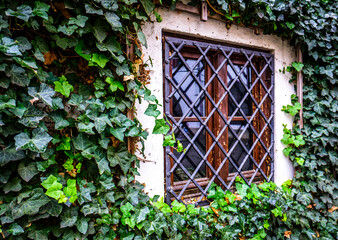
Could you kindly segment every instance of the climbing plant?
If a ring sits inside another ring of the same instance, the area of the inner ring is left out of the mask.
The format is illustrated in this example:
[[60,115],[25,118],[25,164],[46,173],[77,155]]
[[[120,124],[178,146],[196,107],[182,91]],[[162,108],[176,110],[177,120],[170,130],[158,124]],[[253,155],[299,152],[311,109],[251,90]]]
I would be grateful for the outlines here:
[[[336,37],[337,15],[334,1],[278,1],[208,0],[212,14],[221,14],[229,28],[233,23],[263,29],[265,34],[274,34],[289,40],[292,45],[301,44],[304,55],[304,67],[295,62],[289,69],[295,72],[302,69],[304,76],[304,129],[297,125],[299,105],[295,97],[292,104],[282,110],[295,116],[295,125],[292,130],[285,128],[283,142],[286,146],[284,151],[295,165],[295,177],[278,189],[273,182],[248,186],[239,179],[236,185],[237,193],[225,191],[215,185],[209,189],[210,207],[200,208],[176,202],[169,206],[156,197],[152,200],[142,191],[144,186],[135,181],[139,162],[130,143],[134,141],[144,141],[149,133],[166,134],[170,128],[157,108],[159,103],[146,86],[149,81],[140,45],[147,45],[146,38],[141,29],[142,22],[154,16],[158,22],[162,19],[153,8],[161,2],[147,0],[21,1],[0,0],[0,182],[0,238],[7,239],[231,239],[316,239],[337,239],[337,183],[336,179],[337,157],[337,117],[338,103]],[[145,131],[132,113],[136,100],[148,105],[145,114],[155,117],[155,129],[151,132]],[[165,136],[165,144],[184,150],[175,141],[175,136]],[[175,8],[175,1],[162,1],[165,5]]]

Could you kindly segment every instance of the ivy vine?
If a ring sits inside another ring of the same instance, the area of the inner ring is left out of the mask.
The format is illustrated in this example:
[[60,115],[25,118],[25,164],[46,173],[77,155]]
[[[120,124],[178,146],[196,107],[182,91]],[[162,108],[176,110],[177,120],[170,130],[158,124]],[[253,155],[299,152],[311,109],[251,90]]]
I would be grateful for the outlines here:
[[[337,71],[337,15],[335,2],[328,0],[299,1],[249,0],[208,0],[212,14],[221,14],[229,26],[234,23],[246,26],[263,28],[265,34],[275,34],[290,41],[292,45],[301,44],[304,56],[304,66],[295,62],[290,69],[302,70],[304,74],[304,128],[300,129],[297,125],[299,106],[295,97],[292,105],[284,106],[283,111],[295,116],[295,125],[292,130],[285,128],[282,142],[287,146],[284,151],[295,165],[295,177],[278,188],[273,182],[248,186],[238,178],[235,193],[225,191],[213,184],[209,191],[210,207],[199,208],[174,201],[170,207],[157,197],[150,199],[143,191],[144,186],[135,180],[139,160],[128,147],[128,141],[135,139],[142,142],[148,135],[136,118],[131,116],[136,100],[149,105],[145,113],[156,118],[153,133],[166,134],[170,128],[157,108],[160,103],[146,86],[149,81],[142,58],[141,45],[147,46],[146,38],[141,29],[142,23],[152,16],[161,21],[154,6],[162,1],[140,0],[22,1],[0,0],[0,126],[0,238],[7,239],[254,239],[337,239],[337,186],[336,175],[338,154],[337,119],[338,102]],[[165,136],[165,143],[182,151],[174,136]],[[134,47],[135,59],[129,59],[126,52],[127,46]],[[163,5],[175,7],[175,1],[163,1]]]

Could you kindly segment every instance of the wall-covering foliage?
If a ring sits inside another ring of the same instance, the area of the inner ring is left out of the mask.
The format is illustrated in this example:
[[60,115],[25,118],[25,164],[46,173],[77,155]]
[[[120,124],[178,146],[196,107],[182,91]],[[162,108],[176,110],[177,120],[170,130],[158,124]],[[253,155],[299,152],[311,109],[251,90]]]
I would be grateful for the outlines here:
[[[285,151],[294,163],[296,169],[295,178],[278,189],[273,183],[248,186],[239,181],[236,185],[237,195],[214,186],[208,191],[212,207],[198,208],[174,202],[171,208],[161,201],[151,200],[142,192],[143,186],[133,179],[137,172],[138,159],[128,151],[127,138],[145,139],[147,135],[137,120],[129,117],[135,101],[139,99],[150,103],[146,113],[158,118],[155,133],[166,133],[168,129],[156,109],[158,102],[144,84],[148,80],[142,64],[140,43],[146,45],[146,39],[139,26],[153,14],[160,20],[151,0],[108,0],[20,1],[0,0],[0,8],[0,210],[1,238],[8,239],[205,239],[337,239],[337,132],[338,97],[337,74],[337,14],[335,1],[323,0],[296,0],[288,1],[260,0],[207,1],[229,22],[261,27],[267,33],[273,33],[290,40],[294,44],[301,43],[304,55],[304,128],[300,130],[296,124],[292,132],[286,129],[283,141],[288,147]],[[134,48],[135,57],[133,61],[127,59],[125,49],[131,43]],[[290,105],[285,111],[293,109]]]

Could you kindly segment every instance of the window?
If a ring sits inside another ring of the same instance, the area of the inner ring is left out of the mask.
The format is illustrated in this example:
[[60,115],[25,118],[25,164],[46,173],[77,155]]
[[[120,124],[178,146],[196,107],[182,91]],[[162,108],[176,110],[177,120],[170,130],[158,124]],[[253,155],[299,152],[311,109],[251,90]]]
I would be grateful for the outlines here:
[[228,45],[186,39],[165,35],[164,40],[164,107],[166,115],[173,126],[172,131],[185,148],[186,152],[178,153],[169,147],[165,148],[165,161],[166,201],[170,202],[175,199],[186,202],[193,202],[200,205],[204,204],[208,189],[213,182],[225,189],[232,189],[237,176],[242,177],[249,185],[253,182],[271,181],[273,176],[273,87],[274,59],[273,55],[267,52],[241,48]]

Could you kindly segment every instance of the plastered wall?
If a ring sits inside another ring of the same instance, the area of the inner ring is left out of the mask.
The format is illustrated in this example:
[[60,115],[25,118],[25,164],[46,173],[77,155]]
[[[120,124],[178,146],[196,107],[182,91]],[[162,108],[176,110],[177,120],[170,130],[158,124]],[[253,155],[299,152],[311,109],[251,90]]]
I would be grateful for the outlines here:
[[[163,103],[163,68],[162,35],[163,31],[168,32],[205,39],[260,49],[270,50],[275,55],[275,96],[274,141],[275,145],[274,152],[275,157],[274,161],[275,165],[274,182],[278,185],[293,177],[293,168],[291,162],[283,155],[282,151],[284,147],[280,140],[283,136],[283,129],[282,124],[287,124],[290,129],[292,125],[292,118],[281,111],[283,105],[290,104],[290,97],[294,92],[294,86],[289,83],[290,74],[280,72],[284,67],[289,66],[296,59],[294,49],[289,44],[276,36],[270,35],[255,35],[253,29],[245,28],[233,25],[229,31],[223,22],[211,19],[206,22],[200,21],[200,16],[189,13],[174,11],[167,9],[157,9],[163,20],[161,23],[155,22],[147,22],[142,28],[147,38],[148,48],[143,50],[145,60],[151,57],[153,65],[149,67],[150,71],[151,83],[148,87],[158,99],[160,103]],[[141,161],[138,180],[146,185],[146,191],[151,195],[164,195],[164,150],[162,146],[163,140],[163,136],[150,134],[145,144],[145,149],[146,161]],[[137,106],[137,115],[144,127],[151,133],[154,126],[154,119],[143,114],[149,104],[144,102]],[[163,112],[163,108],[158,109]]]

